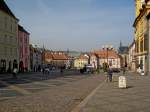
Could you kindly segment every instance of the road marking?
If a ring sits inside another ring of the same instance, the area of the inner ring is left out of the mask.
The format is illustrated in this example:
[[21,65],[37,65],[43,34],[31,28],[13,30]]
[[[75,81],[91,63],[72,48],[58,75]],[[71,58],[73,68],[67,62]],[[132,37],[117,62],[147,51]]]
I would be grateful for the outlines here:
[[71,112],[80,112],[81,109],[85,107],[85,106],[88,102],[96,93],[104,84],[106,81],[105,79],[101,84],[100,82],[100,85],[91,92],[83,101],[74,108]]
[[11,89],[15,90],[20,93],[24,95],[27,95],[32,94],[30,92],[26,90],[21,88],[14,85],[12,85],[3,81],[0,81],[0,83],[1,83],[6,86],[7,86]]

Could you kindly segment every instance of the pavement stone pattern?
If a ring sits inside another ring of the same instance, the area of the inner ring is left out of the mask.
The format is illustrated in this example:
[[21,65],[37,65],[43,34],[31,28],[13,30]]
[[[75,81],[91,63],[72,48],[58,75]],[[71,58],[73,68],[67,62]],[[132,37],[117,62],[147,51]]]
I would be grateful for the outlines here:
[[150,112],[150,75],[144,76],[140,76],[139,74],[131,73],[133,72],[129,72],[124,76],[126,76],[127,82],[127,88],[125,89],[119,89],[118,86],[118,77],[121,75],[114,75],[113,80],[113,82],[105,82],[105,83],[96,93],[85,105],[80,111],[81,112]]
[[43,75],[42,73],[24,74],[22,74],[18,75],[18,79],[12,79],[10,74],[8,77],[2,76],[0,76],[0,85],[2,85],[0,88],[0,112],[69,112],[77,105],[94,89],[102,82],[104,81],[105,77],[98,75],[91,75],[93,74],[86,75],[82,75],[75,71],[68,71],[70,72],[66,72],[63,74],[55,73],[47,75]]

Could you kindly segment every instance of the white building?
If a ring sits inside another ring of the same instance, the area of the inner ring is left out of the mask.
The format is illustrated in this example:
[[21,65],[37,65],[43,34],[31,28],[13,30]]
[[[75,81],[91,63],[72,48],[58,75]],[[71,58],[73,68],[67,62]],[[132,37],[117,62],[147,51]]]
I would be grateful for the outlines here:
[[129,70],[134,71],[135,73],[136,69],[135,56],[135,41],[133,41],[129,47]]
[[94,52],[97,54],[99,61],[98,59],[99,65],[100,66],[102,67],[104,63],[108,63],[109,66],[113,68],[121,68],[120,56],[118,55],[116,51],[112,50],[108,50],[104,49],[105,50],[99,50]]

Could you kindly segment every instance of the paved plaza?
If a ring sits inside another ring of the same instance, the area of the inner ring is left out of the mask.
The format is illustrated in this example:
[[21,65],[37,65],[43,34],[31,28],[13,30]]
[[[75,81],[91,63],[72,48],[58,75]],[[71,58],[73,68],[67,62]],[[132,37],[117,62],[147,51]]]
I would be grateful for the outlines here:
[[102,73],[94,75],[90,74],[86,74],[82,75],[77,71],[67,71],[62,74],[58,72],[54,72],[46,75],[39,73],[19,74],[17,79],[12,79],[10,75],[5,76],[1,75],[0,79],[0,112],[150,112],[150,88],[149,90],[150,84],[150,76],[143,76],[130,72],[126,73],[127,85],[127,89],[118,89],[118,77],[123,74],[113,74],[113,82],[106,82],[106,76]]
[[22,74],[18,74],[18,78],[13,80],[11,74],[6,75],[6,74],[0,76],[0,112],[70,112],[74,108],[89,94],[101,83],[105,80],[104,78],[99,75],[85,74],[81,74],[77,71],[66,71],[62,74],[59,73],[61,72],[54,72],[49,74],[36,73]]
[[141,76],[138,74],[132,73],[128,73],[125,75],[127,80],[127,85],[128,85],[126,89],[119,89],[118,86],[118,75],[115,75],[113,80],[114,81],[110,83],[104,82],[103,84],[99,85],[99,87],[93,95],[86,101],[86,100],[76,107],[73,112],[113,112],[150,112],[150,76]]

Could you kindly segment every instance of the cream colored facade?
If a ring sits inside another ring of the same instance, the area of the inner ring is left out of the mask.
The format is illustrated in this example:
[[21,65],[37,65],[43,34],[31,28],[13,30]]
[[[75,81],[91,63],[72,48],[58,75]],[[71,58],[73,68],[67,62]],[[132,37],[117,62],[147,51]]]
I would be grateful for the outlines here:
[[5,66],[7,71],[10,66],[12,70],[13,62],[14,60],[19,61],[18,44],[18,19],[16,19],[16,18],[1,10],[0,11],[0,69]]
[[84,66],[88,64],[88,59],[75,59],[74,62],[74,67],[78,69],[80,69],[84,67],[86,67]]
[[135,45],[136,49],[135,51],[136,67],[137,71],[141,73],[143,70],[146,75],[148,71],[148,43],[147,43],[149,39],[148,34],[147,36],[148,24],[147,16],[150,12],[150,5],[149,0],[135,0],[136,4],[136,18],[134,23],[135,33]]
[[133,42],[129,47],[129,70],[133,71],[134,73],[136,70],[135,57],[135,42]]
[[100,58],[99,60],[99,64],[102,68],[103,64],[103,63],[107,63],[107,60],[108,62],[108,64],[113,68],[121,68],[120,59],[121,58],[108,58],[108,60],[107,59],[103,58]]

